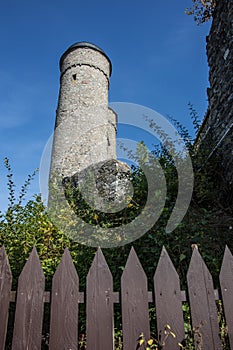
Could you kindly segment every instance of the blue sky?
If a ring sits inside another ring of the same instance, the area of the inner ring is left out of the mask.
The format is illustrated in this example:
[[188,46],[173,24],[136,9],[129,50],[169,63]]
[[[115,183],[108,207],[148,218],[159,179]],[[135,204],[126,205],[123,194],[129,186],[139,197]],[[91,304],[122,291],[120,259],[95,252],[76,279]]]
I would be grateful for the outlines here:
[[[192,19],[184,14],[185,8],[192,5],[191,0],[123,0],[102,0],[96,1],[92,0],[80,1],[68,0],[64,2],[60,0],[20,1],[2,2],[0,16],[0,40],[1,44],[0,67],[0,150],[1,157],[0,168],[0,209],[5,209],[7,201],[7,194],[3,158],[8,157],[12,165],[16,185],[20,187],[27,175],[39,166],[44,147],[53,130],[59,89],[59,59],[63,52],[73,43],[79,41],[90,41],[101,47],[110,57],[113,67],[109,96],[109,102],[129,102],[139,104],[155,110],[165,116],[171,115],[180,121],[192,131],[187,102],[192,102],[200,116],[204,117],[207,106],[208,69],[205,44],[210,25],[197,26]],[[30,188],[30,194],[39,192],[38,176]]]

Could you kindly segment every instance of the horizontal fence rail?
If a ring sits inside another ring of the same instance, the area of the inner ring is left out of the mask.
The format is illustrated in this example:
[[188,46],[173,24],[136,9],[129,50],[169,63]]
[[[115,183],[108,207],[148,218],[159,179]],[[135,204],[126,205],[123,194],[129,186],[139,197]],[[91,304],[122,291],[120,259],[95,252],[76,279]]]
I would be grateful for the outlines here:
[[[221,342],[216,300],[220,300],[223,306],[230,349],[233,349],[233,257],[230,251],[226,246],[219,278],[220,282],[220,291],[214,289],[212,278],[210,273],[198,250],[194,248],[187,275],[188,291],[181,291],[179,277],[165,248],[163,248],[154,276],[154,292],[148,291],[146,275],[134,249],[132,248],[121,278],[121,293],[113,292],[113,278],[101,249],[98,249],[87,277],[86,288],[86,294],[79,291],[79,278],[68,249],[65,250],[60,263],[53,277],[51,292],[45,290],[45,279],[37,253],[36,248],[33,249],[19,277],[17,291],[11,291],[12,276],[6,252],[3,246],[0,250],[0,350],[4,350],[7,332],[9,307],[11,302],[15,303],[15,314],[11,350],[41,350],[44,302],[50,304],[49,350],[78,350],[78,322],[79,304],[86,302],[86,349],[91,350],[114,350],[114,303],[121,303],[123,350],[137,350],[139,345],[138,339],[141,334],[149,341],[151,322],[156,322],[157,330],[157,339],[160,344],[160,349],[168,350],[185,349],[185,327],[182,303],[189,302],[194,337],[195,349],[200,350],[218,350],[224,348]],[[156,316],[156,321],[149,319],[149,303],[153,303]]]

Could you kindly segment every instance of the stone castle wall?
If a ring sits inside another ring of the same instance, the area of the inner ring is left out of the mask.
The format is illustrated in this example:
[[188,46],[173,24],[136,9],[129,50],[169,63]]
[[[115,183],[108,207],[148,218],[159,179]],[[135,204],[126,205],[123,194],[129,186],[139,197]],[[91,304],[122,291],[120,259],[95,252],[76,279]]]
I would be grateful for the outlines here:
[[207,38],[207,54],[209,66],[209,78],[210,86],[207,90],[208,98],[208,109],[203,123],[198,135],[197,141],[199,145],[206,149],[206,156],[209,160],[216,152],[222,157],[222,167],[225,177],[231,185],[233,182],[233,73],[233,0],[218,0],[213,19],[209,35]]

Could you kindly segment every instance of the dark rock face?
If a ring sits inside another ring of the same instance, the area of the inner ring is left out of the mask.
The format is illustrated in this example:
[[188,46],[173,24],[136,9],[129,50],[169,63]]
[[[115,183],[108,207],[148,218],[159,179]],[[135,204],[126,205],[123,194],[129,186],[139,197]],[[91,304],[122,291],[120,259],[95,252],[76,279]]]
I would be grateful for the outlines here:
[[206,149],[206,158],[211,159],[217,153],[221,159],[224,176],[229,185],[233,184],[233,95],[233,8],[233,0],[219,0],[216,7],[210,32],[207,38],[207,52],[209,67],[209,78],[210,86],[207,90],[209,103],[207,112],[202,126],[198,135],[197,142],[201,147]]
[[123,209],[133,194],[132,191],[130,182],[131,176],[131,170],[127,164],[114,159],[101,162],[90,166],[70,177],[63,178],[64,187],[71,186],[71,190],[78,190],[81,192],[82,196],[91,207],[100,210],[107,212],[115,212]]
[[209,114],[209,120],[211,124],[215,124],[216,135],[223,135],[232,120],[233,116],[233,57],[233,2],[228,0],[223,0],[218,2],[210,33],[207,39],[207,53],[210,71],[209,74],[210,87],[208,90],[209,108],[208,106]]

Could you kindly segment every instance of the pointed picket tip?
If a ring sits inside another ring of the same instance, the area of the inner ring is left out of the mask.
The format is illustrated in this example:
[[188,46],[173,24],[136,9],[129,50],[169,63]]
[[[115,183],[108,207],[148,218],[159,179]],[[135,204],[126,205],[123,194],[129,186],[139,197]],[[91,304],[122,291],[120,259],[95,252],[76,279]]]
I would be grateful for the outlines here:
[[93,260],[92,265],[98,261],[100,261],[106,264],[107,264],[106,261],[106,260],[103,253],[101,248],[99,246],[96,252]]
[[225,247],[224,255],[223,260],[224,258],[224,257],[228,257],[229,256],[231,258],[233,258],[233,256],[231,252],[231,251],[227,245]]
[[198,276],[198,278],[201,276],[206,276],[204,277],[208,279],[208,281],[212,283],[212,277],[208,268],[197,247],[194,247],[189,266],[187,274],[187,277],[188,283],[191,278],[191,274],[192,275]]
[[220,272],[219,277],[221,283],[224,284],[224,280],[229,276],[230,275],[228,274],[233,275],[233,256],[230,250],[226,244],[223,258]]
[[4,246],[5,245],[1,246],[0,251],[0,257],[1,257],[0,261],[6,258],[7,256],[7,254]]
[[226,262],[233,261],[233,256],[230,250],[226,244],[223,258],[222,263],[220,274],[221,276],[221,272],[226,264],[228,263]]
[[107,274],[112,277],[111,272],[107,263],[104,255],[100,247],[99,247],[96,252],[90,268],[88,273],[87,278],[94,273],[99,275],[102,274]]
[[103,253],[101,247],[98,247],[98,248],[95,255],[95,257],[96,255],[99,259],[100,257],[105,260],[104,254]]
[[145,273],[141,263],[134,248],[132,247],[129,254],[124,270],[121,277],[122,283],[124,280],[131,279],[135,279],[139,281],[141,279],[145,281],[147,281],[147,277]]
[[[11,286],[12,279],[12,275],[10,266],[8,258],[4,245],[0,248],[0,283],[2,280],[3,283],[8,285]],[[0,284],[0,290],[4,288],[4,285],[1,285],[1,283]]]
[[11,282],[12,276],[12,275],[10,266],[8,258],[4,245],[0,248],[0,277],[2,273],[3,274],[9,278]]
[[38,262],[40,264],[41,264],[40,261],[36,247],[37,246],[34,246],[29,256],[28,262],[30,260],[34,260]]
[[87,283],[90,284],[95,283],[95,284],[100,282],[104,284],[105,280],[106,280],[107,285],[108,283],[112,284],[112,275],[100,246],[97,250],[93,260],[87,276]]
[[130,250],[130,252],[127,259],[126,265],[132,261],[134,261],[140,264],[141,266],[141,264],[138,257],[136,252],[133,246],[132,246]]
[[36,260],[40,263],[40,261],[36,247],[37,246],[34,246],[30,254],[27,263],[29,260],[33,260],[37,261]]
[[0,254],[2,255],[6,255],[6,252],[5,247],[3,244],[0,249]]
[[130,252],[127,259],[127,262],[131,260],[138,260],[136,261],[140,262],[138,258],[137,254],[133,246],[132,246],[130,250]]
[[160,258],[165,256],[171,261],[170,257],[167,250],[166,250],[165,246],[163,246],[161,251]]
[[95,253],[94,258],[92,262],[93,265],[94,261],[96,263],[95,261],[101,259],[99,260],[105,261],[106,264],[106,260],[102,251],[101,247],[98,247]]
[[60,263],[65,263],[72,262],[73,264],[73,261],[69,250],[68,247],[66,247],[63,253]]
[[163,246],[161,252],[158,263],[156,271],[158,270],[158,266],[167,263],[173,268],[176,273],[176,271],[174,267],[173,263],[165,247],[166,246]]
[[132,253],[133,254],[137,255],[135,250],[133,246],[132,246],[130,250],[129,257]]
[[133,246],[132,246],[130,250],[130,252],[127,259],[125,269],[126,269],[128,265],[135,264],[138,266],[142,267],[141,263]]
[[196,255],[194,254],[199,255],[200,255],[199,249],[197,245],[196,244],[192,244],[192,246],[191,246],[193,251],[192,255]]
[[30,254],[28,259],[25,264],[19,278],[19,280],[23,277],[21,276],[26,276],[28,273],[28,276],[34,276],[34,280],[36,275],[38,278],[42,278],[44,280],[45,278],[41,264],[37,251],[36,247],[34,246]]
[[160,289],[163,288],[165,291],[168,287],[169,291],[171,286],[171,290],[177,289],[177,290],[180,295],[180,280],[179,276],[169,255],[165,247],[163,246],[158,263],[156,269],[154,276],[154,284],[155,290],[159,290],[158,295],[163,295],[160,293],[162,293]]
[[9,261],[8,258],[4,245],[0,248],[0,265],[2,264],[3,266],[3,263],[7,265],[9,268],[10,269]]
[[71,279],[77,282],[79,281],[79,279],[76,268],[74,264],[69,250],[67,246],[64,251],[60,261],[57,267],[53,277],[53,285],[57,279],[59,281],[60,278],[66,278],[68,275],[73,277]]
[[210,274],[209,270],[199,251],[198,248],[199,247],[194,246],[188,270],[187,274],[187,278],[193,271],[196,275],[198,270],[196,267],[201,265],[208,274]]
[[169,261],[173,266],[172,260],[171,260],[169,255],[165,247],[166,246],[163,246],[161,252],[158,264],[165,260]]
[[169,270],[178,280],[179,278],[179,276],[169,255],[165,247],[166,246],[163,246],[157,266],[154,276],[154,279],[156,279],[158,275],[163,274],[166,270],[166,274]]

